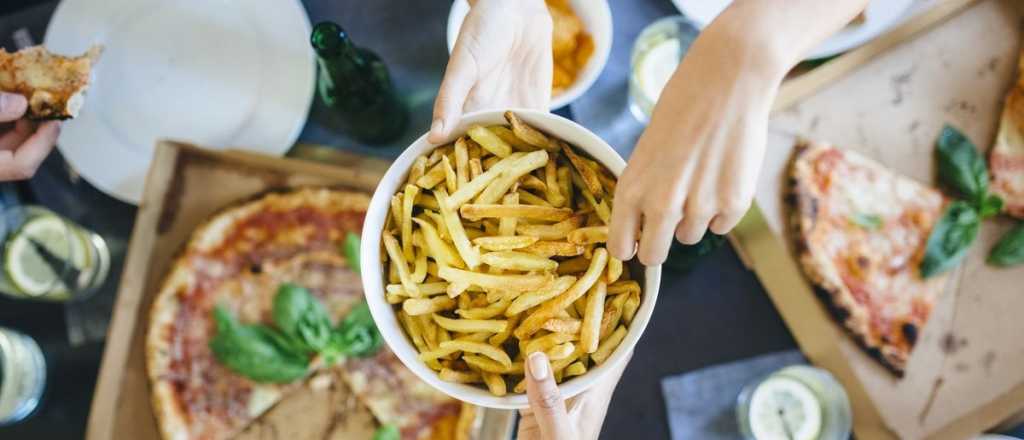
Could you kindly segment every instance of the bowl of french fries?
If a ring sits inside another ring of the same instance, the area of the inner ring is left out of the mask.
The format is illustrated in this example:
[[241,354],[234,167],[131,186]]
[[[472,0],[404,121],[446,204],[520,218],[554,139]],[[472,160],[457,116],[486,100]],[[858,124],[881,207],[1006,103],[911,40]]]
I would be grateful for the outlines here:
[[564,397],[573,397],[602,380],[635,347],[653,311],[660,280],[660,267],[643,267],[635,261],[614,260],[605,248],[616,180],[626,165],[622,158],[595,134],[560,116],[533,110],[483,111],[466,115],[454,131],[457,136],[441,146],[429,144],[424,134],[391,165],[374,194],[363,226],[361,251],[362,279],[370,309],[386,343],[415,375],[448,395],[480,406],[505,409],[526,408],[523,359],[535,351],[545,351]]
[[[551,109],[556,109],[567,105],[575,100],[589,89],[597,79],[607,62],[612,43],[613,28],[610,9],[606,0],[545,0],[552,19],[552,42],[553,68]],[[449,52],[453,50],[462,24],[470,9],[469,3],[465,0],[455,0],[450,10],[447,26],[447,40]]]

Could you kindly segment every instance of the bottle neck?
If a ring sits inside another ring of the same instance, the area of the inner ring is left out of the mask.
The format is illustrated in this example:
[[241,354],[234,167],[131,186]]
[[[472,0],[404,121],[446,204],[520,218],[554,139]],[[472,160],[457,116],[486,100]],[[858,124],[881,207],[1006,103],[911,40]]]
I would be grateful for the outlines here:
[[343,29],[335,23],[329,22],[322,22],[315,25],[311,38],[311,43],[320,60],[320,65],[324,67],[332,76],[353,70],[365,65],[366,61]]

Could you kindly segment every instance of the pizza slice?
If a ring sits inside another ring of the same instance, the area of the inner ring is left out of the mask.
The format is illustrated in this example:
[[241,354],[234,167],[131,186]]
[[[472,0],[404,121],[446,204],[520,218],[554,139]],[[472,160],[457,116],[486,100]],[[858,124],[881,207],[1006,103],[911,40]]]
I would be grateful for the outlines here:
[[946,201],[939,191],[896,173],[854,152],[839,149],[827,144],[803,142],[797,146],[790,171],[788,202],[791,207],[791,219],[798,258],[805,273],[834,316],[869,354],[901,377],[912,349],[945,283],[945,275],[922,279],[919,268],[931,229],[941,216]]
[[1018,68],[1018,80],[1006,98],[998,135],[990,154],[989,166],[992,180],[990,187],[992,192],[1004,199],[1004,209],[1010,215],[1024,220],[1024,53],[1022,53]]
[[0,90],[24,95],[28,101],[27,116],[31,119],[67,119],[76,117],[84,101],[84,94],[89,84],[91,68],[98,58],[102,50],[101,46],[94,46],[79,57],[67,57],[51,53],[41,46],[34,46],[10,54],[0,47]]

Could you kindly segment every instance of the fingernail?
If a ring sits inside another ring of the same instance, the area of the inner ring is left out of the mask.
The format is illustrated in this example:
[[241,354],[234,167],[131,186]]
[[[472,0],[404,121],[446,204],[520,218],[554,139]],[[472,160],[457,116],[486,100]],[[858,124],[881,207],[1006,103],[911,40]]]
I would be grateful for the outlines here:
[[439,118],[433,120],[430,130],[431,132],[440,134],[443,130],[444,127],[443,120]]
[[549,364],[547,359],[543,352],[535,352],[529,356],[528,361],[529,361],[531,377],[535,380],[539,381],[547,378],[549,374]]

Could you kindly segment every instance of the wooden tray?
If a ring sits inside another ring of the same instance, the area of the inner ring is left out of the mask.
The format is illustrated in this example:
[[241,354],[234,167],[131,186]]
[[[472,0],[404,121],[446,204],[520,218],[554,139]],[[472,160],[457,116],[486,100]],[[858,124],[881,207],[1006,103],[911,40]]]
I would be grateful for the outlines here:
[[[268,190],[309,185],[327,185],[344,187],[355,191],[372,192],[387,166],[387,162],[313,146],[299,146],[294,150],[299,156],[340,163],[335,166],[294,159],[283,159],[239,151],[215,152],[176,142],[163,141],[158,144],[139,208],[113,313],[85,437],[90,440],[121,439],[158,439],[159,434],[151,407],[149,386],[145,368],[144,343],[152,297],[177,252],[198,224],[222,207]],[[483,412],[476,439],[507,439],[514,423],[514,413],[488,410]],[[308,402],[288,402],[287,408],[322,407],[329,402],[344,401],[345,390],[322,387],[308,390]],[[303,425],[336,423],[336,412],[323,412],[325,418],[317,419],[313,411],[299,412],[312,418],[297,423],[294,418],[280,417],[265,423],[281,423],[281,433]],[[348,433],[333,438],[360,437],[372,427],[372,419],[364,412],[344,420]]]

